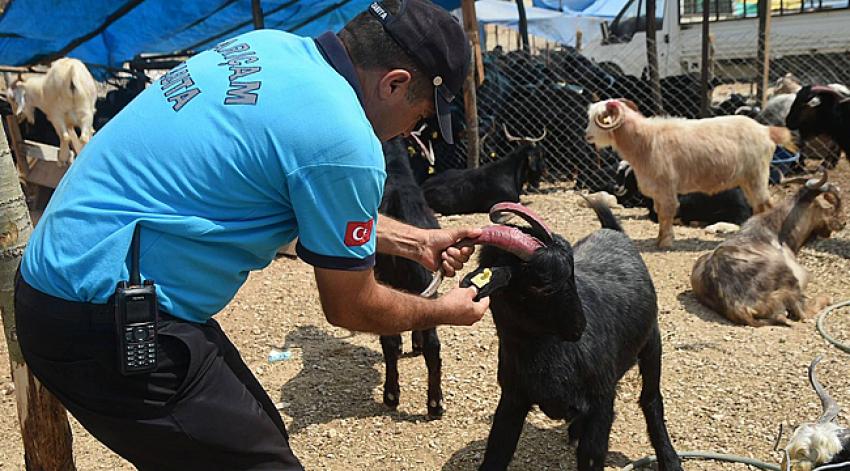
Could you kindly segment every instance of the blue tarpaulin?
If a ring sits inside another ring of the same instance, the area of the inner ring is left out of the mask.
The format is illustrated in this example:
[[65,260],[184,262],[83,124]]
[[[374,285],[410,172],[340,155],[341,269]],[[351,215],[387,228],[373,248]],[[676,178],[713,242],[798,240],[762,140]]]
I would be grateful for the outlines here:
[[593,16],[609,18],[614,18],[622,9],[627,0],[533,0],[533,6],[541,8],[562,11],[569,14],[577,14],[583,16]]
[[[563,44],[574,44],[577,31],[582,30],[585,45],[601,39],[600,23],[614,17],[605,15],[560,12],[536,7],[526,7],[526,15],[529,34],[551,40]],[[515,2],[498,0],[477,0],[476,5],[476,13],[478,21],[483,24],[498,24],[515,30],[519,29],[518,11]],[[608,9],[613,10],[612,4],[619,2],[621,8],[626,0],[599,0],[588,6],[586,10],[598,11]],[[460,12],[456,10],[456,14],[460,16]]]
[[[251,0],[88,0],[81,2],[62,0],[11,0],[0,18],[0,65],[27,65],[62,55],[77,58],[92,66],[100,65],[117,68],[140,53],[169,53],[187,50],[204,50],[226,38],[253,29]],[[316,36],[328,30],[338,31],[344,24],[367,7],[371,0],[262,0],[261,5],[265,18],[265,27],[283,30],[306,36]],[[448,9],[458,8],[461,0],[437,0],[436,3]]]

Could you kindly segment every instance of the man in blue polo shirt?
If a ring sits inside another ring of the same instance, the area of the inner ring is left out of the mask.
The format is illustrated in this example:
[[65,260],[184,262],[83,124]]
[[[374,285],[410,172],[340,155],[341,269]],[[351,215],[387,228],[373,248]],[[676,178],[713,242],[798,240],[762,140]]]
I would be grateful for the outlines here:
[[[386,175],[380,142],[410,132],[418,122],[436,112],[442,129],[450,130],[449,103],[460,90],[468,66],[469,48],[460,25],[445,12],[426,0],[396,0],[373,4],[337,36],[329,33],[315,40],[270,30],[255,31],[225,41],[179,65],[146,90],[93,138],[63,179],[32,236],[22,261],[16,292],[17,328],[25,359],[40,380],[94,436],[142,470],[302,469],[289,448],[285,426],[271,401],[212,317],[232,299],[251,271],[268,266],[278,248],[298,237],[297,253],[314,268],[323,308],[330,323],[353,330],[385,334],[446,324],[471,325],[481,319],[489,300],[474,301],[475,289],[456,288],[437,300],[423,299],[376,284],[372,271],[375,251],[407,257],[451,276],[469,258],[472,250],[451,248],[458,240],[478,235],[478,229],[422,230],[377,215]],[[117,282],[128,279],[134,230],[139,232],[140,278],[154,281],[160,316],[155,346],[132,366],[157,366],[140,374],[121,373],[114,315]]]

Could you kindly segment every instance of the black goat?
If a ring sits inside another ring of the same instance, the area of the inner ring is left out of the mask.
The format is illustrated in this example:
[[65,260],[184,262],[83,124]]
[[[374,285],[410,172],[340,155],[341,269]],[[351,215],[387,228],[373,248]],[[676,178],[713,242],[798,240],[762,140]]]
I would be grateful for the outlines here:
[[[433,229],[440,226],[425,201],[421,190],[415,181],[408,162],[410,158],[406,142],[399,137],[384,144],[383,149],[385,153],[387,176],[383,198],[380,208],[381,213],[417,227]],[[423,353],[428,371],[428,388],[427,409],[429,418],[440,418],[444,411],[441,384],[441,369],[440,342],[435,328],[412,332],[412,349],[414,353]],[[395,288],[415,294],[422,292],[428,285],[432,276],[424,267],[412,261],[396,257],[377,254],[375,270],[377,279]],[[398,361],[402,352],[402,335],[380,336],[386,368],[386,375],[383,397],[384,404],[393,409],[399,405],[400,390],[398,380]]]
[[[487,244],[480,252],[479,267],[464,279],[463,286],[471,282],[491,295],[491,308],[499,339],[498,381],[501,387],[501,396],[493,421],[481,470],[504,470],[511,461],[527,414],[535,403],[550,418],[570,421],[569,439],[577,444],[577,470],[603,470],[608,448],[608,439],[614,416],[614,404],[617,382],[637,361],[643,380],[640,402],[645,417],[650,438],[662,471],[681,470],[680,462],[667,434],[660,388],[661,360],[661,340],[657,319],[656,293],[649,273],[638,251],[609,209],[596,201],[588,200],[604,227],[571,246],[564,238],[553,234],[537,216],[519,204],[503,203],[492,207],[489,218],[498,224],[506,220],[505,216],[519,215],[531,225],[531,230],[501,225],[488,227],[476,243]],[[487,277],[501,284],[501,289],[488,288]]]
[[425,198],[431,208],[444,215],[486,212],[496,203],[502,201],[518,202],[525,182],[529,180],[530,169],[542,169],[545,164],[537,161],[542,158],[538,142],[545,137],[546,130],[539,138],[518,138],[508,135],[510,139],[522,143],[502,159],[475,169],[451,169],[437,174],[423,183],[422,187]]
[[141,72],[136,72],[133,76],[126,81],[126,83],[113,90],[109,91],[103,98],[98,98],[96,105],[96,110],[94,118],[94,127],[97,131],[116,115],[144,90],[149,82],[149,79]]
[[850,96],[843,95],[831,87],[818,85],[812,86],[808,85],[799,90],[786,117],[786,126],[790,129],[800,131],[801,139],[806,140],[822,135],[829,135],[846,155],[850,159]]
[[[752,210],[739,187],[712,195],[708,195],[704,193],[691,193],[678,196],[679,204],[676,216],[684,225],[689,225],[693,222],[708,225],[720,222],[727,222],[740,225],[752,216]],[[658,217],[655,211],[653,200],[643,195],[638,188],[637,180],[628,162],[622,161],[617,170],[616,183],[614,193],[622,205],[631,207],[642,205],[649,209],[649,218],[654,222],[658,222]]]

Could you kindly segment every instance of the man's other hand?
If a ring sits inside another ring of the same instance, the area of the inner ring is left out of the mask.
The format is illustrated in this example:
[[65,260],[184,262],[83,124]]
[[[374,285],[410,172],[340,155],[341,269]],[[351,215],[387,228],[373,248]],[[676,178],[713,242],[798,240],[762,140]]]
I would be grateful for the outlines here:
[[446,277],[453,277],[469,259],[476,249],[472,246],[459,249],[451,246],[466,238],[474,238],[481,234],[481,228],[459,228],[457,229],[443,229],[427,230],[426,243],[423,249],[421,264],[431,271],[442,269]]

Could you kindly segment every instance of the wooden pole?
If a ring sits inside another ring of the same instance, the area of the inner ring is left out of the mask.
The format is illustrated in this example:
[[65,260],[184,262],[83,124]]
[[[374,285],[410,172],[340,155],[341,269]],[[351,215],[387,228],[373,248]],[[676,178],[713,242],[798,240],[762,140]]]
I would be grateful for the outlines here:
[[462,12],[464,24],[468,37],[472,44],[473,58],[473,62],[477,77],[477,85],[480,86],[485,78],[478,24],[474,0],[463,0],[462,5]]
[[660,81],[658,67],[657,45],[656,38],[656,0],[646,0],[646,49],[648,73],[652,95],[652,109],[655,115],[659,115],[663,113],[663,106],[660,87]]
[[476,90],[483,80],[483,66],[478,31],[478,24],[474,0],[463,0],[462,7],[464,26],[471,44],[472,64],[469,69],[464,86],[464,108],[466,120],[467,144],[467,168],[477,168],[479,164],[479,136],[477,106],[477,95]]
[[15,388],[18,415],[24,447],[26,471],[72,471],[76,469],[73,460],[71,431],[65,409],[43,386],[35,377],[24,362],[15,328],[14,282],[15,274],[23,252],[32,230],[32,226],[24,197],[21,190],[18,173],[13,162],[5,132],[0,132],[0,310],[11,367],[11,373]]
[[582,47],[583,38],[583,34],[582,30],[578,29],[576,32],[575,41],[575,46],[576,52],[581,53]]
[[516,0],[518,10],[519,22],[519,29],[522,42],[522,49],[527,52],[529,52],[529,41],[528,30],[527,17],[524,2],[524,0]]
[[260,4],[260,0],[252,0],[252,14],[254,29],[264,29],[264,15]]
[[479,157],[480,153],[479,144],[479,136],[477,106],[477,99],[475,73],[475,67],[470,67],[464,85],[464,107],[466,119],[467,130],[467,168],[477,168],[479,165]]
[[758,96],[762,109],[765,105],[767,100],[767,90],[769,86],[770,58],[770,40],[769,42],[771,19],[770,0],[758,0],[758,9],[759,23],[757,51],[758,55],[757,58],[759,71],[758,90]]
[[708,117],[710,113],[709,82],[710,78],[709,74],[710,70],[709,57],[709,33],[710,27],[709,16],[711,0],[702,0],[703,15],[702,22],[702,52],[701,75],[701,117]]

